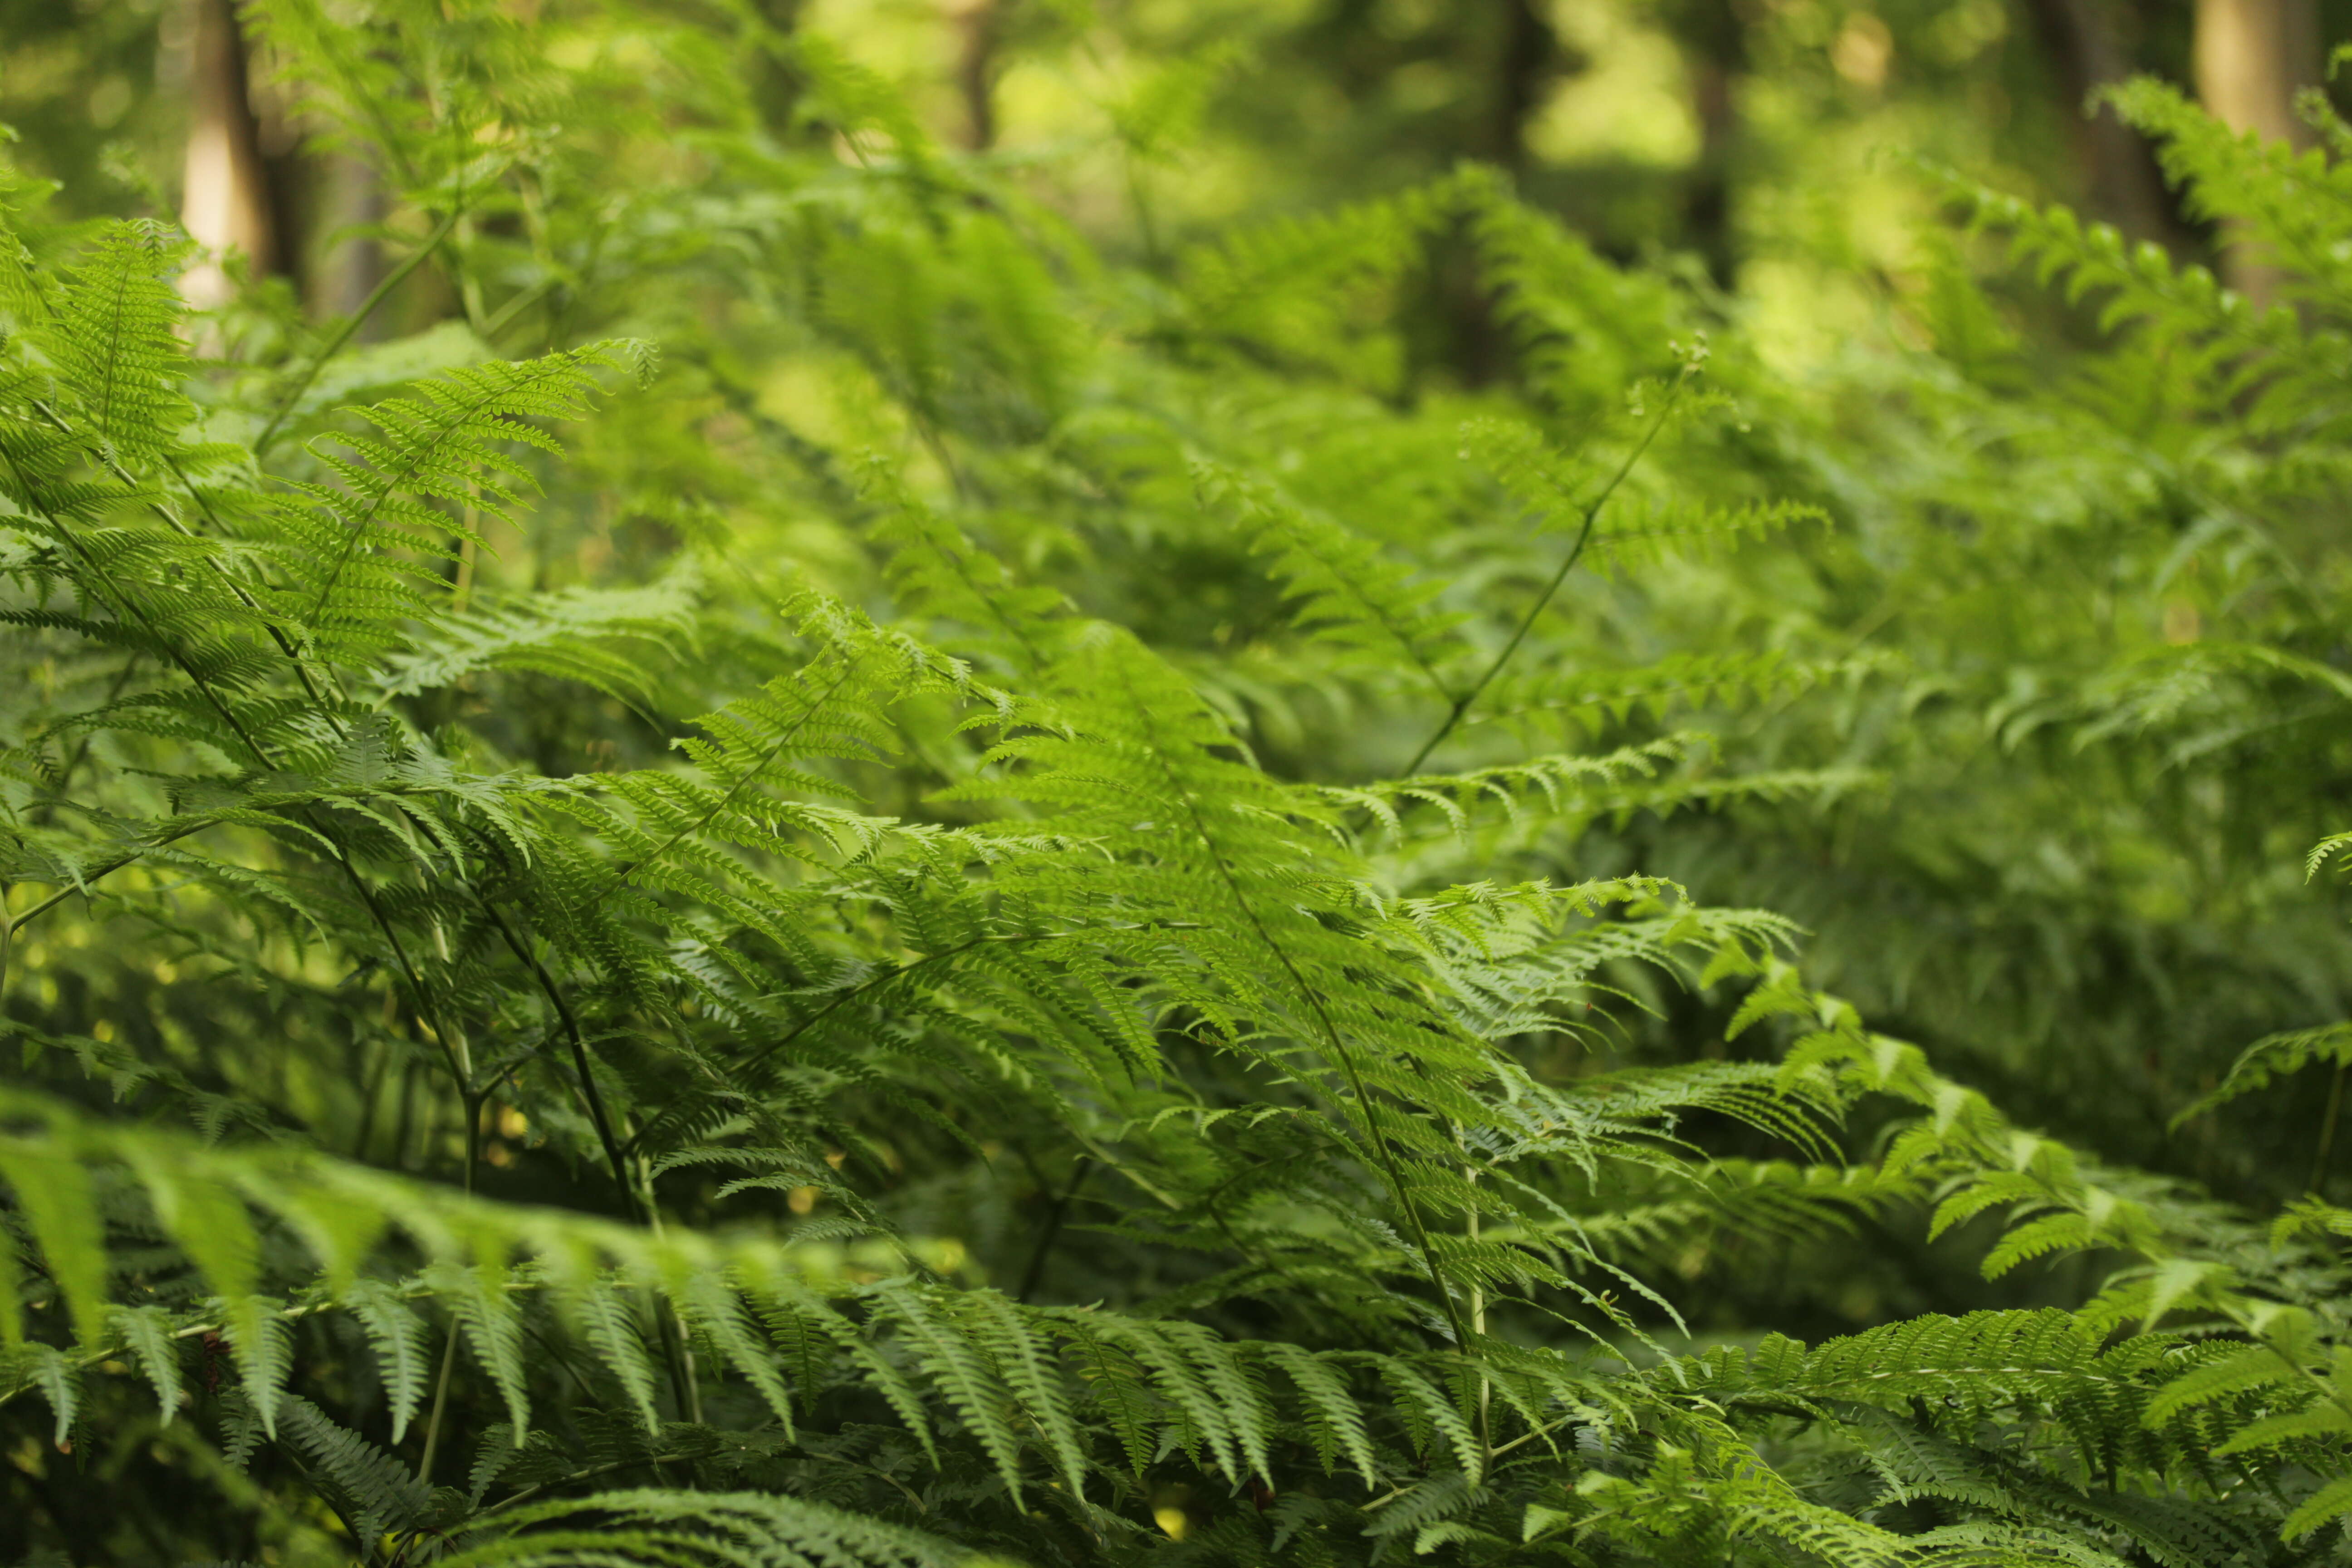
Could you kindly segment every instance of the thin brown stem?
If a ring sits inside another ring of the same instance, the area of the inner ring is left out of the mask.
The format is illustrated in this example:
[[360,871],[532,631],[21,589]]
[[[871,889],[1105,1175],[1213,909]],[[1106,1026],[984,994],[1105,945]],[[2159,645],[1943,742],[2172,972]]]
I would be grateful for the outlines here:
[[[449,1393],[461,1329],[454,1315],[450,1321],[434,1395],[425,1427],[425,1441],[416,1473],[419,1483],[429,1486]],[[469,1086],[462,1090],[466,1103],[463,1188],[469,1195],[474,1190],[479,1142],[479,1127],[484,1097],[475,1095]]]
[[1030,1300],[1040,1280],[1055,1239],[1069,1209],[1093,1169],[1094,1163],[1090,1156],[1082,1155],[1075,1163],[1067,1184],[1054,1199],[1024,1274],[1015,1300],[1024,1304]]
[[1588,548],[1598,516],[1661,431],[1685,384],[1696,372],[1688,365],[1670,385],[1657,415],[1599,493],[1583,509],[1580,531],[1569,553],[1501,649],[1473,685],[1454,701],[1444,720],[1422,746],[1404,771],[1407,777],[1417,774],[1432,752],[1453,732],[1495,678],[1511,659],[1538,617],[1543,613]]

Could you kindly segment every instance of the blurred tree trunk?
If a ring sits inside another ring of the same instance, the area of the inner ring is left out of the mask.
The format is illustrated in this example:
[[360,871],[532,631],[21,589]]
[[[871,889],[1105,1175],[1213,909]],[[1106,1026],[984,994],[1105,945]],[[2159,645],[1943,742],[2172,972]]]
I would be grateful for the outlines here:
[[[2296,91],[2321,79],[2324,52],[2315,0],[2197,0],[2193,62],[2198,94],[2208,110],[2236,131],[2255,132],[2265,140],[2305,144],[2309,135],[2293,110]],[[2242,237],[2231,237],[2221,259],[2227,280],[2258,305],[2267,303],[2277,289],[2278,270],[2252,251]]]
[[1482,155],[1517,176],[1527,166],[1527,127],[1540,105],[1545,90],[1559,73],[1562,54],[1559,39],[1545,11],[1535,0],[1500,0],[1503,16],[1488,143]]
[[[246,45],[231,0],[191,0],[194,12],[190,126],[185,153],[182,222],[190,236],[213,251],[241,250],[257,275],[278,269],[280,261],[268,168],[262,154],[260,126],[250,98]],[[230,295],[229,280],[218,263],[208,261],[186,273],[181,287],[191,302],[201,307],[217,306]]]
[[[1507,171],[1516,187],[1526,172],[1528,155],[1526,132],[1549,89],[1561,72],[1564,50],[1539,0],[1494,0],[1501,15],[1494,39],[1487,89],[1488,112],[1482,125],[1474,123],[1470,153]],[[1464,384],[1475,387],[1493,383],[1510,372],[1511,345],[1467,251],[1455,236],[1434,255],[1434,280],[1451,341],[1444,355]]]
[[2085,203],[2093,215],[2114,225],[2126,236],[2179,250],[2187,239],[2152,152],[2145,139],[2107,107],[2090,105],[2093,93],[2129,77],[2136,68],[2102,0],[2029,0],[2028,5],[2048,58],[2053,62],[2061,93],[2074,114],[2074,152],[2085,181]]
[[964,143],[970,151],[983,152],[994,143],[997,130],[993,103],[994,80],[1008,0],[969,0],[953,14],[961,37],[956,76],[966,115]]
[[[798,117],[803,84],[797,71],[774,47],[754,49],[749,67],[752,96],[766,128],[778,141],[790,143],[804,139]],[[754,0],[752,10],[769,31],[780,37],[788,37],[797,29],[805,0]]]
[[1733,190],[1731,163],[1739,131],[1736,86],[1748,66],[1745,27],[1733,0],[1680,0],[1664,9],[1668,26],[1683,53],[1690,74],[1693,112],[1701,139],[1683,199],[1685,235],[1702,258],[1715,284],[1728,290],[1735,284],[1737,266],[1732,225]]
[[2255,132],[2265,139],[2306,143],[2309,135],[2293,110],[2296,90],[2319,82],[2324,63],[2317,9],[2311,0],[2198,0],[2195,20],[2194,67],[2198,93],[2210,111],[2237,130]]

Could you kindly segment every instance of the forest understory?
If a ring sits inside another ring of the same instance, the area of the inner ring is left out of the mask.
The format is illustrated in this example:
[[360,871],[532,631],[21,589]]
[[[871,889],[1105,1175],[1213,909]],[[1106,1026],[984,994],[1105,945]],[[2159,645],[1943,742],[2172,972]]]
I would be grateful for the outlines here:
[[2322,85],[2215,76],[2216,10],[2172,80],[2030,6],[1449,8],[977,4],[941,12],[747,0],[262,0],[93,7],[5,0],[0,75],[0,1563],[406,1568],[1347,1568],[1426,1561],[1452,1568],[2267,1568],[2352,1562],[2352,133]]

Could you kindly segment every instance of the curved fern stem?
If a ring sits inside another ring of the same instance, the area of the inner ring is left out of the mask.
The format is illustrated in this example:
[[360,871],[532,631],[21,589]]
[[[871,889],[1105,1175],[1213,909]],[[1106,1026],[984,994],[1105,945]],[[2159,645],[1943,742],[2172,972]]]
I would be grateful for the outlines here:
[[[537,984],[553,1006],[565,1031],[583,1097],[626,1211],[634,1221],[659,1232],[649,1192],[642,1194],[630,1176],[628,1164],[594,1075],[580,1022],[553,977],[491,900],[477,893],[477,902],[490,918],[502,941],[532,974]],[[668,1373],[681,1419],[699,1403],[695,1384],[668,1314],[656,1308]]]
[[[1191,817],[1192,832],[1209,851],[1209,862],[1261,943],[1272,953],[1290,983],[1293,994],[1303,1001],[1343,1074],[1363,1117],[1371,1148],[1399,1203],[1458,1350],[1466,1354],[1472,1340],[1392,1145],[1379,1127],[1372,1097],[1356,1059],[1317,990],[1310,984],[1286,948],[1274,937],[1215,841],[1193,793],[1178,779],[1156,737],[1150,752],[1173,795]],[[1130,706],[1150,725],[1151,710],[1129,687]]]
[[[19,929],[64,902],[79,892],[87,892],[90,885],[136,862],[141,857],[136,853],[121,857],[105,865],[79,873],[74,880],[30,907],[14,918],[13,927]],[[155,841],[158,846],[173,842],[216,824],[207,821],[188,826],[160,836]]]
[[478,905],[490,919],[501,940],[530,972],[556,1011],[566,1036],[585,1104],[622,1201],[631,1218],[641,1225],[646,1220],[607,1108],[594,1077],[582,1028],[575,1014],[538,956],[532,952],[494,903],[486,899],[478,899]]
[[1587,549],[1600,512],[1660,432],[1685,384],[1696,373],[1695,366],[1687,363],[1668,389],[1658,413],[1597,496],[1584,508],[1580,531],[1569,553],[1502,648],[1470,688],[1454,701],[1446,717],[1416,753],[1404,771],[1407,777],[1417,773],[1433,752],[1453,732],[1487,687],[1510,659]]
[[1052,933],[1025,934],[1009,933],[975,937],[873,975],[845,988],[809,1017],[782,1036],[737,1059],[737,1068],[751,1067],[790,1046],[837,1009],[866,993],[936,963],[941,963],[991,943],[1014,943],[1051,940]]
[[699,816],[679,827],[653,849],[614,871],[598,896],[608,894],[642,868],[656,862],[680,841],[701,831],[724,812],[745,787],[774,763],[824,708],[824,704],[848,683],[861,661],[860,657],[847,659],[840,675],[822,697],[810,703],[803,713],[789,726],[760,758],[730,785],[726,792]]
[[[290,664],[305,692],[340,738],[348,732],[341,716],[326,702],[314,679],[309,664],[281,627],[262,614],[262,607],[246,587],[230,575],[218,562],[206,557],[215,573],[247,610],[263,618],[268,637]],[[201,492],[174,459],[166,458],[166,465],[216,531],[226,535],[228,531]],[[193,538],[194,533],[180,518],[158,502],[152,509],[177,531]],[[331,681],[336,679],[331,667],[324,670]]]
[[2348,1064],[2340,1060],[2333,1076],[2307,1188],[2314,1194],[2320,1194],[2329,1162],[2339,1120]]
[[[1478,1379],[1477,1433],[1480,1447],[1490,1461],[1494,1451],[1491,1418],[1491,1408],[1493,1389],[1491,1380],[1482,1372]],[[1484,1338],[1487,1326],[1487,1303],[1483,1283],[1474,1281],[1471,1289],[1471,1325],[1474,1332]],[[1480,1215],[1474,1202],[1465,1211],[1465,1232],[1474,1247],[1480,1237],[1481,1230]],[[1465,1179],[1474,1189],[1479,1173],[1475,1167],[1465,1167]]]
[[[453,1317],[447,1328],[444,1352],[425,1428],[425,1435],[416,1474],[418,1482],[429,1486],[453,1373],[460,1331],[459,1325]],[[469,1194],[474,1191],[484,1097],[476,1096],[469,1083],[459,1085],[465,1107],[465,1150],[463,1172],[463,1190]]]
[[361,303],[357,310],[341,322],[311,359],[251,446],[257,462],[267,455],[283,425],[327,363],[343,345],[389,294],[440,247],[455,229],[462,210],[453,210],[401,264],[389,272]]

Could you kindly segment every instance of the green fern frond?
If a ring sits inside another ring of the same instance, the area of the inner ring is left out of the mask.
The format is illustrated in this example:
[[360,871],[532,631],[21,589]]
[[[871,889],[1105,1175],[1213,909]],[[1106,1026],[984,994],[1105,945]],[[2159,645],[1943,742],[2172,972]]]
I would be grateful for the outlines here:
[[481,520],[512,526],[531,473],[507,448],[560,449],[541,424],[576,420],[585,412],[599,370],[621,369],[643,380],[652,374],[651,349],[640,343],[615,341],[547,355],[529,363],[457,366],[416,385],[414,396],[391,399],[360,411],[368,427],[332,437],[350,455],[337,455],[319,437],[310,449],[334,482],[302,482],[294,488],[307,506],[275,511],[275,552],[284,580],[271,595],[290,631],[331,658],[350,661],[391,647],[398,621],[430,613],[414,583],[467,542],[483,548],[480,525],[435,503],[472,510]]
[[2340,1068],[2352,1064],[2352,1025],[2337,1024],[2270,1036],[2253,1043],[2233,1062],[2219,1085],[2174,1116],[2171,1124],[2175,1129],[2229,1102],[2258,1091],[2317,1062],[2333,1062]]

